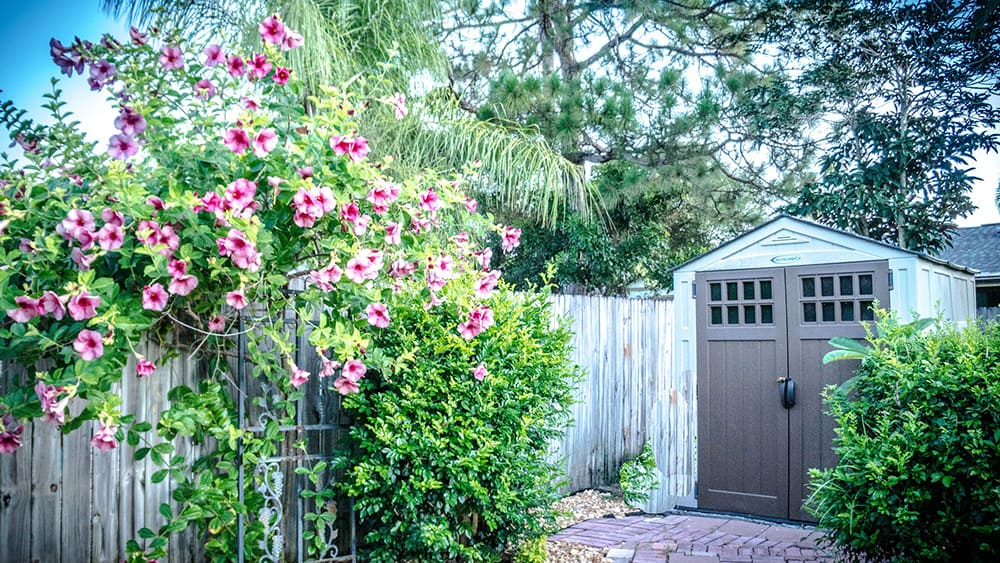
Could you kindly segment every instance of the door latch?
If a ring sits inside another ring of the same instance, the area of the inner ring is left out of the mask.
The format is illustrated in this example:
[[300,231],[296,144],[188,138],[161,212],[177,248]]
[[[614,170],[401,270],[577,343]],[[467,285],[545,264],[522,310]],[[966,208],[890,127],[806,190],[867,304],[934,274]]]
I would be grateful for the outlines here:
[[794,407],[795,403],[795,383],[793,379],[789,377],[779,377],[775,380],[780,384],[779,390],[782,406],[786,409],[790,409]]

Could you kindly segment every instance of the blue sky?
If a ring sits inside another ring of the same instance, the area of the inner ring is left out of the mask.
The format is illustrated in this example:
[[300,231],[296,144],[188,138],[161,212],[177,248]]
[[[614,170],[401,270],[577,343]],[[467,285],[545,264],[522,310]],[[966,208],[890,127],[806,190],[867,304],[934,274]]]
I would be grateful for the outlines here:
[[[42,101],[42,95],[50,90],[49,78],[59,72],[49,56],[49,39],[54,36],[65,44],[71,42],[74,36],[96,41],[106,32],[120,38],[127,37],[127,25],[112,20],[101,13],[99,0],[0,0],[0,7],[4,16],[0,29],[0,52],[5,53],[4,64],[0,66],[0,99],[11,99],[18,107],[28,110],[35,118],[44,118],[44,112],[38,108]],[[104,100],[104,95],[91,92],[84,78],[78,76],[71,80],[62,77],[60,85],[71,110],[92,139],[103,143],[115,132],[112,124],[116,113]],[[1000,223],[1000,214],[993,202],[1000,177],[1000,155],[980,152],[973,166],[981,181],[977,183],[972,198],[980,210],[959,222],[961,227],[990,223]],[[5,150],[9,140],[0,131],[0,150]]]

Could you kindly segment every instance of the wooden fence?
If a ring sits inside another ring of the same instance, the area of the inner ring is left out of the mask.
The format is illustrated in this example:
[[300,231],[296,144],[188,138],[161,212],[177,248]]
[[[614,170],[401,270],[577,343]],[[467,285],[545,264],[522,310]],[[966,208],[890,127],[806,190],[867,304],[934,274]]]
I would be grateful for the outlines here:
[[[638,455],[647,439],[653,444],[662,486],[651,497],[645,509],[658,512],[672,507],[676,498],[692,491],[695,461],[691,442],[695,421],[693,388],[672,373],[673,305],[671,301],[563,295],[552,298],[555,312],[569,317],[575,334],[574,360],[586,370],[574,408],[575,422],[554,454],[564,459],[570,491],[615,483],[621,463]],[[111,452],[100,452],[90,446],[91,424],[63,437],[50,423],[28,424],[23,434],[24,445],[13,454],[0,455],[0,562],[120,562],[126,542],[142,527],[157,529],[163,522],[157,511],[161,502],[170,502],[170,480],[155,485],[150,478],[157,468],[149,460],[133,462],[133,449],[124,445]],[[163,365],[153,377],[141,380],[131,377],[122,378],[123,412],[136,413],[138,419],[155,421],[167,404],[166,391],[177,384],[196,385],[198,365],[183,355]],[[191,533],[172,539],[169,562],[198,561],[200,540]],[[146,357],[160,358],[160,351],[151,347],[142,351]],[[0,391],[13,374],[0,374]]]
[[694,486],[694,454],[692,440],[696,420],[693,383],[673,372],[673,301],[666,300],[614,298],[571,295],[554,296],[554,311],[571,318],[574,334],[574,360],[586,370],[586,376],[579,387],[574,412],[575,425],[566,433],[558,453],[565,457],[569,492],[617,482],[619,469],[622,463],[637,456],[647,440],[651,443],[657,463],[660,485],[644,508],[656,512],[672,508],[677,498],[690,494]]

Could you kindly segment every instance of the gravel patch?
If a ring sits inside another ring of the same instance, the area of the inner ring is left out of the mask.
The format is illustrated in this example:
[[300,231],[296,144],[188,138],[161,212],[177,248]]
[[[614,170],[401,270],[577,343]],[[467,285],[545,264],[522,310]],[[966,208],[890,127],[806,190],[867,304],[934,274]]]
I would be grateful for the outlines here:
[[[613,492],[593,490],[586,490],[561,499],[553,507],[561,514],[557,519],[557,523],[561,529],[585,520],[608,517],[623,517],[636,511],[625,504],[620,495]],[[611,563],[612,559],[605,557],[608,549],[556,541],[549,541],[546,546],[548,563]]]

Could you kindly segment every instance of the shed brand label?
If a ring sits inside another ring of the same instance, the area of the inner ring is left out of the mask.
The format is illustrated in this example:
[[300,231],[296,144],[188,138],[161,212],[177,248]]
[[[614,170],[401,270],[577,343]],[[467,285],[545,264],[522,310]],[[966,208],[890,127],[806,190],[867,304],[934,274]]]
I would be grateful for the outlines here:
[[771,258],[770,262],[777,264],[787,264],[796,262],[800,260],[802,256],[796,255],[778,255]]

